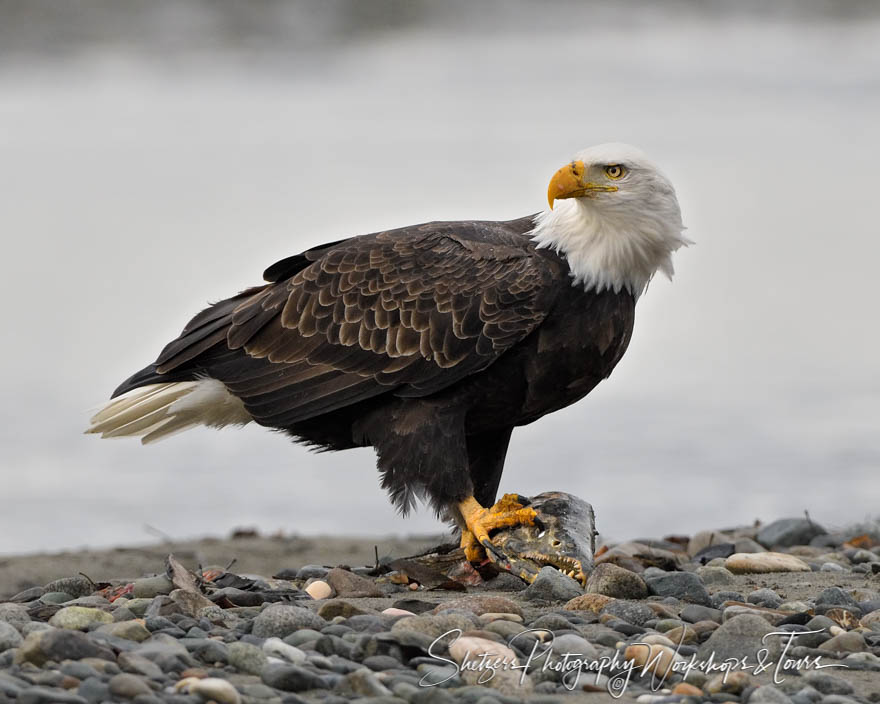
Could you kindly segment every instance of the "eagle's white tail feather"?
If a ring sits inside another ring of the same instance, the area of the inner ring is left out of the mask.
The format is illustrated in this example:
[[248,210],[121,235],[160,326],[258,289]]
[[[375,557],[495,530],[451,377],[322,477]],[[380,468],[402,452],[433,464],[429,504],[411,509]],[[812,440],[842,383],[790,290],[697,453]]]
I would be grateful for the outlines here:
[[232,395],[220,381],[213,379],[201,379],[196,381],[162,383],[149,385],[135,389],[110,402],[92,417],[87,433],[97,433],[106,438],[140,436],[144,444],[158,440],[197,425],[220,427],[231,424],[245,424],[253,420],[240,399]]
[[93,426],[121,415],[126,411],[134,407],[145,404],[158,395],[162,398],[166,398],[167,390],[165,384],[154,384],[137,389],[112,400],[90,419]]
[[195,389],[196,382],[181,382],[177,383],[152,385],[134,390],[128,394],[112,401],[108,405],[92,418],[90,432],[97,433],[103,433],[119,430],[131,423],[149,416],[156,412],[164,412],[173,403]]

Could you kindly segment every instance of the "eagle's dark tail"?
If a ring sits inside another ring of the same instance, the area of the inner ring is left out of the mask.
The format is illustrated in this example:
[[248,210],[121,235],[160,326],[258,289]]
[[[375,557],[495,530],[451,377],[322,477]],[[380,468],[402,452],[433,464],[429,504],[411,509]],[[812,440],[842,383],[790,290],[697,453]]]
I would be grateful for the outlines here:
[[168,373],[158,373],[156,364],[152,364],[137,372],[121,383],[112,393],[111,400],[136,388],[142,387],[147,385],[183,381],[195,381],[197,377],[192,369],[184,370],[174,370]]

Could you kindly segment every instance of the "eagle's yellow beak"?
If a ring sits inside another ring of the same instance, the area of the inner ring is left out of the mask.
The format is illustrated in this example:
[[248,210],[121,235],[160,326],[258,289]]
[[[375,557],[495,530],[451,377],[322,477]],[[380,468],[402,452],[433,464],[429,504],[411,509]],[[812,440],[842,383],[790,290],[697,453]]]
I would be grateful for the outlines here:
[[582,160],[576,160],[561,168],[553,175],[548,188],[548,203],[552,210],[555,200],[583,196],[596,191],[617,191],[617,186],[598,184],[585,181],[584,177],[586,169]]

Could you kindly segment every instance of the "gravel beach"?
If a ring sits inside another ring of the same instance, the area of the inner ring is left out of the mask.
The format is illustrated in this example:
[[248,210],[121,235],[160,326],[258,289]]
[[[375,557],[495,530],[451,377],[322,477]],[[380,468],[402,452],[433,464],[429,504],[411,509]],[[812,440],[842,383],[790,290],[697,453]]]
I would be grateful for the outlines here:
[[706,701],[763,704],[842,704],[880,701],[880,535],[864,528],[832,535],[805,518],[789,518],[759,526],[605,545],[597,551],[596,565],[585,586],[548,566],[531,586],[506,573],[482,580],[472,569],[434,589],[404,563],[389,563],[440,542],[439,537],[366,539],[241,536],[109,550],[0,558],[0,704],[132,702],[227,703],[365,702],[405,704],[590,701],[635,701],[645,704]]

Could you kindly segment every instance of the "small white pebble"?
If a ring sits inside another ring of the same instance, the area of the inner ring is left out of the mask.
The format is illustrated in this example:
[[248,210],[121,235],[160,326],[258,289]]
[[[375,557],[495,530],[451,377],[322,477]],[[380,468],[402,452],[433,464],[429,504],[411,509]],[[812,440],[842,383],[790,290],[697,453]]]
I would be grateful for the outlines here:
[[305,590],[313,599],[317,600],[329,598],[332,593],[332,589],[328,583],[320,580],[317,580],[308,585]]
[[845,633],[847,631],[839,626],[831,626],[829,629],[829,633],[833,636],[839,635]]
[[414,583],[409,584],[409,588],[411,591],[415,591],[419,589],[419,585],[417,583],[413,582]]

